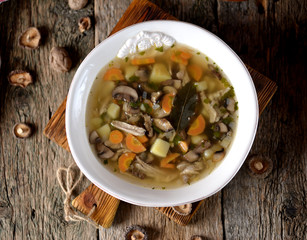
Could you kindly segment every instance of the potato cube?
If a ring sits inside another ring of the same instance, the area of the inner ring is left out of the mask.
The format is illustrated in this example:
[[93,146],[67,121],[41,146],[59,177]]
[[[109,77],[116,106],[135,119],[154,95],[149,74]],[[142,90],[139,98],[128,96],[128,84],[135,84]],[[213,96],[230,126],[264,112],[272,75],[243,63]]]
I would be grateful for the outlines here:
[[111,130],[111,129],[109,125],[110,124],[106,124],[104,125],[96,130],[96,131],[101,139],[104,141],[108,140]]
[[93,129],[97,129],[98,128],[102,125],[103,121],[100,117],[94,117],[96,118],[92,118],[91,121],[90,120]]
[[110,118],[115,119],[117,119],[119,117],[120,113],[120,106],[114,103],[111,103],[108,108],[107,110],[107,114],[108,114]]
[[199,93],[200,92],[206,90],[208,86],[207,87],[207,82],[205,81],[199,81],[201,82],[197,82],[195,83],[196,89]]
[[133,76],[138,69],[138,66],[129,66],[125,67],[125,76],[126,80],[130,81],[129,80],[129,78]]
[[153,144],[150,150],[151,153],[159,157],[166,157],[170,147],[170,144],[167,142],[159,138],[157,138]]
[[170,73],[169,72],[164,64],[161,63],[157,63],[153,65],[153,68],[150,77],[150,81],[154,83],[160,83],[166,80],[171,79]]

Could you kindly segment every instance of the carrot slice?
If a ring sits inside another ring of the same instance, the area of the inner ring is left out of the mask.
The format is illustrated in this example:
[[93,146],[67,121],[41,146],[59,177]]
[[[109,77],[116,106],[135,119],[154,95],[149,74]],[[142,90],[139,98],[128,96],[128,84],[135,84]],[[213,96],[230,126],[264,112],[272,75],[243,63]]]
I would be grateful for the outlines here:
[[182,152],[185,153],[187,152],[189,147],[188,148],[188,143],[185,141],[179,141],[178,144],[179,147]]
[[118,130],[115,130],[111,131],[111,132],[109,136],[109,141],[113,143],[114,144],[118,144],[122,142],[123,138],[123,134]]
[[160,165],[160,167],[167,168],[175,168],[175,164],[171,163],[170,162],[174,160],[181,155],[177,153],[171,153],[173,154],[169,154],[168,156],[161,160]]
[[187,70],[189,74],[195,81],[199,81],[201,79],[203,72],[202,68],[198,65],[194,64],[192,64],[188,66],[187,69]]
[[131,134],[128,134],[126,138],[126,144],[127,148],[133,152],[138,153],[140,153],[146,151],[146,149],[143,145],[136,137]]
[[103,80],[106,81],[112,81],[123,80],[125,79],[123,74],[122,73],[121,69],[117,68],[112,68],[108,69],[103,77]]
[[188,65],[188,61],[191,57],[193,55],[189,54],[191,53],[185,52],[178,50],[179,51],[175,51],[171,56],[171,60],[178,63],[185,65],[185,66]]
[[124,153],[119,157],[118,161],[118,165],[121,172],[126,172],[131,164],[131,163],[134,159],[136,155],[137,154],[130,152],[126,152],[128,153]]
[[144,136],[136,136],[137,139],[142,143],[146,143],[148,141],[148,137],[147,139],[146,135],[142,135]]
[[205,127],[206,126],[204,117],[201,115],[199,115],[194,121],[190,127],[187,133],[192,136],[198,135],[202,133],[204,131]]
[[134,65],[146,65],[155,63],[155,59],[153,58],[135,58],[131,60],[131,64]]
[[169,93],[165,95],[164,96],[162,100],[162,109],[163,109],[165,113],[170,113],[172,109],[174,96],[176,96],[172,93]]

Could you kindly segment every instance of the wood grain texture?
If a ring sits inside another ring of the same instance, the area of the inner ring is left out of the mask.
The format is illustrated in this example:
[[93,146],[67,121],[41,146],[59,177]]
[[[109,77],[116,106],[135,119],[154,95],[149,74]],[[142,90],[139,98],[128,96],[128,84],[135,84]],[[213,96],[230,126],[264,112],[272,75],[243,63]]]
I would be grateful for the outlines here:
[[[122,239],[125,227],[134,224],[140,224],[148,230],[151,239],[188,239],[196,233],[210,239],[304,239],[306,231],[307,153],[307,117],[303,107],[307,104],[307,84],[304,78],[307,74],[305,66],[307,29],[306,19],[307,5],[306,1],[290,0],[251,0],[241,3],[224,2],[219,0],[153,0],[163,9],[182,21],[192,22],[216,34],[232,47],[245,63],[277,82],[279,88],[260,118],[256,139],[250,154],[260,153],[269,156],[274,162],[274,170],[265,180],[250,178],[244,165],[233,180],[220,192],[205,200],[188,226],[183,227],[170,220],[153,208],[140,207],[121,202],[112,227],[99,230],[99,239]],[[0,5],[0,44],[2,63],[0,76],[0,239],[98,239],[94,228],[85,223],[66,223],[63,218],[63,196],[55,179],[55,170],[62,165],[68,165],[72,160],[71,155],[41,135],[43,129],[66,95],[76,67],[94,45],[94,39],[98,42],[107,37],[130,3],[130,0],[93,0],[81,11],[71,11],[66,5],[66,1],[11,1]],[[57,74],[50,69],[47,61],[49,52],[55,43],[70,48],[74,56],[74,69],[66,74]],[[45,41],[40,49],[33,51],[25,51],[17,48],[17,36],[26,28],[33,25],[43,28]],[[6,77],[8,72],[16,68],[26,68],[35,73],[36,82],[24,89],[9,86]],[[24,141],[14,139],[11,135],[11,129],[16,121],[28,121],[36,124],[36,132],[32,137]],[[93,29],[84,35],[78,33],[76,23],[78,18],[84,15],[96,15],[95,36]],[[88,185],[86,181],[81,189]]]
[[72,201],[72,205],[78,210],[82,212],[83,214],[88,215],[95,204],[95,211],[91,214],[90,218],[94,220],[97,223],[104,228],[109,228],[112,224],[120,201],[117,199],[107,194],[93,184],[90,184],[90,186],[86,188],[83,192]]

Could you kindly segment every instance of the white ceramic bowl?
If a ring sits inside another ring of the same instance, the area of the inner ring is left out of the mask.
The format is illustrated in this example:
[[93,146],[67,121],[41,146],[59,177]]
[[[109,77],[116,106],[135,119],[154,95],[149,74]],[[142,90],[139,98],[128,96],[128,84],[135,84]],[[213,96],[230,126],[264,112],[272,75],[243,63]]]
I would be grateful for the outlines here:
[[[244,161],[252,145],[256,132],[258,120],[258,102],[254,85],[248,71],[238,56],[223,41],[213,34],[197,26],[187,23],[176,21],[165,21],[151,21],[137,24],[122,30],[103,41],[89,53],[77,70],[69,90],[66,112],[66,130],[69,146],[74,159],[81,170],[89,180],[104,191],[117,198],[133,204],[145,206],[175,206],[207,198],[222,189],[237,173]],[[207,55],[221,67],[230,80],[235,90],[239,108],[239,115],[237,131],[230,150],[220,165],[208,176],[188,186],[167,190],[154,190],[136,185],[125,181],[107,170],[96,158],[90,147],[85,126],[85,116],[87,99],[94,80],[99,71],[115,57],[118,51],[128,38],[135,36],[141,31],[155,31],[165,33],[175,38],[179,42],[197,49]]]

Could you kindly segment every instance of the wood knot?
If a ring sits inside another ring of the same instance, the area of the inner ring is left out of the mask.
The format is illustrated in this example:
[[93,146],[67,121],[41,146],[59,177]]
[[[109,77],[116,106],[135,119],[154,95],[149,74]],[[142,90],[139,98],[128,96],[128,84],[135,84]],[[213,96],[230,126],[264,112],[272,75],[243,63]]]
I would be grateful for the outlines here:
[[87,208],[91,209],[94,205],[97,205],[94,195],[92,193],[88,192],[89,193],[85,193],[83,199],[84,204]]

